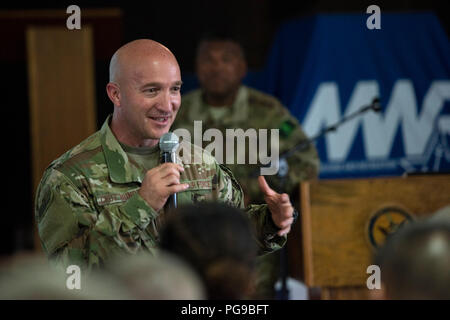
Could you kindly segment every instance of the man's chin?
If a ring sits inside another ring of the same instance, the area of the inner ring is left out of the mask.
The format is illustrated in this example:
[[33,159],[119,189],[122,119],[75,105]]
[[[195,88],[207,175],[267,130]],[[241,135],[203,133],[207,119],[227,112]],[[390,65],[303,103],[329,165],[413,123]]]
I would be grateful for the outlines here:
[[153,131],[152,129],[149,136],[151,136],[153,140],[154,139],[158,139],[159,140],[165,133],[169,132],[171,125],[172,124],[165,126],[162,128],[155,129],[154,127]]
[[147,122],[147,136],[151,138],[152,139],[160,139],[165,133],[169,132],[173,122],[171,117],[166,121],[156,121],[152,119],[149,119],[150,122]]
[[157,139],[159,140],[163,135],[169,131],[168,129],[166,130],[160,130],[152,132],[152,135],[153,139]]
[[208,94],[216,100],[223,100],[229,97],[232,92],[232,91],[226,88],[214,88],[208,90]]

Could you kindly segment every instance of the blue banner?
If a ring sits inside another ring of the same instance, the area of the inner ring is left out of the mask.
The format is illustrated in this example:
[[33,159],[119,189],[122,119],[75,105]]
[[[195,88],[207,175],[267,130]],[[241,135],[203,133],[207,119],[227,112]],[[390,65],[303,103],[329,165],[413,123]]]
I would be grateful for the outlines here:
[[348,14],[318,15],[284,24],[276,36],[265,70],[256,76],[252,76],[247,80],[248,84],[278,97],[300,121],[308,136],[312,136],[371,102],[374,97],[380,96],[382,108],[380,113],[368,112],[344,124],[335,132],[330,133],[316,142],[321,161],[320,178],[364,177],[398,175],[415,172],[435,172],[450,171],[450,56],[449,41],[436,16],[431,13],[403,14],[389,14],[381,12],[380,29],[369,29],[366,25],[369,14]]

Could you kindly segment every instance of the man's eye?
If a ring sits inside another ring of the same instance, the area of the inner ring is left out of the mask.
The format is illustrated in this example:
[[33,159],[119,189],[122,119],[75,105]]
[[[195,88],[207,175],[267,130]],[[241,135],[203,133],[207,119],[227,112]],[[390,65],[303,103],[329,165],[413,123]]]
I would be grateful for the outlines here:
[[172,87],[172,91],[180,91],[181,90],[181,86],[174,86],[176,87]]
[[147,88],[149,89],[145,89],[144,92],[152,94],[156,93],[158,90],[158,88]]

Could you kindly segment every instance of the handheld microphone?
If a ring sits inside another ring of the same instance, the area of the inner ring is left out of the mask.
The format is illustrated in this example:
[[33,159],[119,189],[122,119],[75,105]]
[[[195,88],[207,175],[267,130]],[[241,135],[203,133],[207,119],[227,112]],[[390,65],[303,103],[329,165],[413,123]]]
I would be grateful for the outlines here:
[[[167,132],[160,138],[159,145],[161,152],[161,163],[175,162],[176,156],[176,151],[179,145],[179,139],[177,135],[171,132]],[[169,209],[173,209],[177,208],[177,195],[175,192],[173,195],[169,196],[168,200],[166,204]]]

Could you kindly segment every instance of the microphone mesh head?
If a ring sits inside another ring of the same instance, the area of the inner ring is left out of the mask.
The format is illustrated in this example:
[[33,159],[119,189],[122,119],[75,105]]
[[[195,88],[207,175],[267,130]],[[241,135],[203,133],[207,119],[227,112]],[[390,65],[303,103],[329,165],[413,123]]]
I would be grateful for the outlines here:
[[164,152],[168,152],[170,153],[175,152],[178,147],[179,143],[179,139],[177,135],[172,132],[167,132],[160,138],[159,145],[161,151]]

